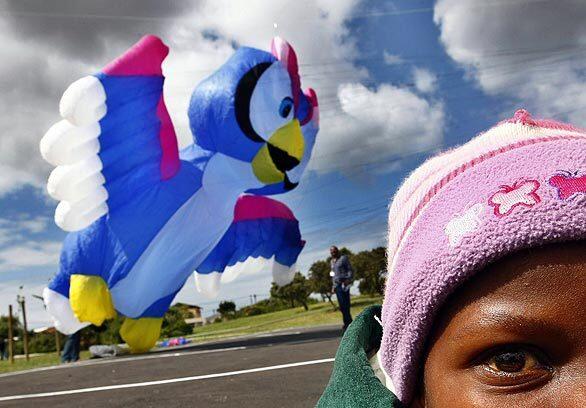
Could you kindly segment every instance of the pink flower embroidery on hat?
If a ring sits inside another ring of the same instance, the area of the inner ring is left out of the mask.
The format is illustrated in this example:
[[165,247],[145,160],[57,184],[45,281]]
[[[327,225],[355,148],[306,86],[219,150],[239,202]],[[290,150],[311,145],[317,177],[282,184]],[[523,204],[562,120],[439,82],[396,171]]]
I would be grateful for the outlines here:
[[481,215],[484,208],[483,204],[477,203],[462,213],[454,216],[448,223],[444,229],[451,247],[455,247],[458,246],[464,237],[476,231],[482,223],[481,219]]
[[558,190],[558,195],[561,200],[566,200],[579,193],[586,193],[586,175],[578,176],[578,174],[565,171],[561,171],[548,180],[549,184]]
[[512,186],[506,185],[500,186],[500,190],[493,194],[489,199],[489,204],[494,207],[494,214],[499,217],[502,217],[510,214],[516,206],[532,207],[541,201],[541,199],[537,193],[540,186],[540,183],[536,180],[521,180],[516,182]]

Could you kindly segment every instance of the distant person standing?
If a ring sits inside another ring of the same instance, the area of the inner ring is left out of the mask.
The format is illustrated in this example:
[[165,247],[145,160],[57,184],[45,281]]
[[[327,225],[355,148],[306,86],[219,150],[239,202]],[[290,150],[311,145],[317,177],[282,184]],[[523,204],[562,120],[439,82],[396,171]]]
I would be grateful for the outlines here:
[[6,352],[6,347],[7,349],[6,343],[6,339],[5,339],[2,337],[0,337],[0,360],[2,360],[7,359]]
[[78,331],[68,336],[61,355],[61,359],[62,363],[66,363],[75,362],[79,360],[80,348],[80,344],[81,336],[80,331]]
[[340,254],[339,248],[333,245],[330,249],[331,259],[331,273],[333,277],[335,291],[338,302],[343,318],[343,330],[345,331],[352,321],[352,317],[350,311],[350,288],[353,278],[353,269],[347,256]]

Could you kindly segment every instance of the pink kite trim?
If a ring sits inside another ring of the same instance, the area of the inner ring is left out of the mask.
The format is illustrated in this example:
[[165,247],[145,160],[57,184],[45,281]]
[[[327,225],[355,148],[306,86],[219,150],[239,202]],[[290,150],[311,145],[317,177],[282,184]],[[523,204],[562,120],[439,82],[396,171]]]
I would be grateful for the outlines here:
[[180,163],[177,140],[176,134],[168,112],[162,94],[157,107],[157,115],[162,124],[159,133],[159,137],[162,153],[160,165],[161,177],[162,180],[166,180],[171,178],[176,174],[180,167]]
[[108,75],[121,76],[162,76],[161,64],[168,54],[169,50],[167,46],[157,37],[152,35],[146,35],[123,55],[110,63],[101,71]]
[[292,220],[296,220],[295,216],[287,206],[280,202],[266,197],[260,196],[245,195],[239,198],[235,207],[234,221],[252,220],[266,218],[278,218]]
[[299,102],[299,94],[301,91],[301,84],[298,69],[298,63],[295,51],[289,43],[279,37],[275,37],[271,43],[271,52],[280,62],[284,64],[288,71],[291,78],[292,92],[295,109],[297,109]]

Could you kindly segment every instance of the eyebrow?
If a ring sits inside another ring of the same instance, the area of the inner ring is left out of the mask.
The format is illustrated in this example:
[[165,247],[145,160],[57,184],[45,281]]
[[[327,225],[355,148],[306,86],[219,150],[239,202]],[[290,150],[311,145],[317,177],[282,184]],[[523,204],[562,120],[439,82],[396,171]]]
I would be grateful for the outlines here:
[[544,319],[537,316],[530,316],[522,314],[514,314],[509,311],[496,310],[486,312],[477,319],[469,322],[455,336],[456,340],[461,340],[472,335],[479,334],[486,335],[486,330],[491,329],[519,336],[545,335],[559,339],[568,340],[568,335],[556,321]]

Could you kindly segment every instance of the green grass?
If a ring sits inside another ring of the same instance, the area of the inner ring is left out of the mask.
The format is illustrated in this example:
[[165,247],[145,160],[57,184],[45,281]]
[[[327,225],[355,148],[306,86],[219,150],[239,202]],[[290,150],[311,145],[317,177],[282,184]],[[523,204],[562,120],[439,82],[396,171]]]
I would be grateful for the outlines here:
[[[301,307],[270,313],[209,324],[201,327],[196,327],[194,335],[186,336],[196,342],[221,339],[296,327],[307,327],[333,324],[342,325],[342,320],[340,311],[334,311],[331,304],[319,302],[310,306],[307,312]],[[28,362],[23,358],[16,358],[13,365],[5,360],[0,361],[0,373],[18,371],[61,364],[58,356],[54,352],[32,356]],[[381,304],[382,300],[380,297],[354,296],[352,300],[351,312],[354,317],[366,307],[375,304]],[[87,360],[90,356],[89,351],[81,351],[79,360]]]
[[[60,360],[56,353],[52,352],[33,356],[31,356],[28,362],[23,356],[15,359],[13,364],[6,360],[0,361],[0,373],[4,373],[9,372],[25,370],[36,368],[56,365],[60,364]],[[87,360],[90,356],[89,351],[81,351],[80,356],[80,360]]]
[[[308,306],[310,310],[306,311],[301,307],[270,313],[209,324],[201,327],[196,327],[194,334],[188,337],[195,341],[204,341],[277,330],[298,327],[306,327],[333,324],[342,325],[341,315],[339,311],[334,311],[330,303],[320,303]],[[353,316],[359,314],[365,307],[383,302],[380,297],[354,296],[352,300],[352,306],[351,311]]]

